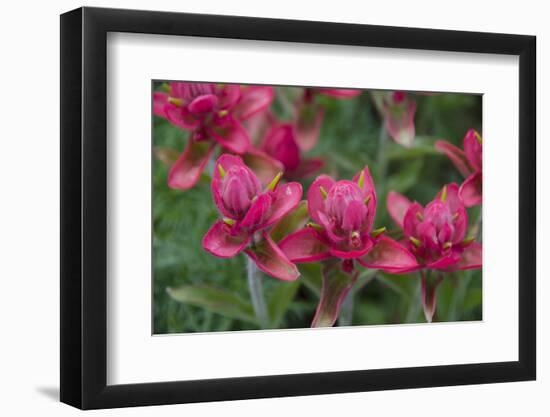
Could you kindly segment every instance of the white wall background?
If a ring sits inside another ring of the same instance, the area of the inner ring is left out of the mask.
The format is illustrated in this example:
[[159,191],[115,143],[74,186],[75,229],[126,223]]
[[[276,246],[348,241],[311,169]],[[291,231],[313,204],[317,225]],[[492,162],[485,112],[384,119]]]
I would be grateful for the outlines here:
[[[78,411],[57,402],[58,391],[59,219],[59,14],[82,5],[79,1],[62,0],[55,3],[22,1],[3,3],[0,24],[2,90],[0,97],[0,277],[0,410],[2,415],[75,415]],[[169,416],[173,415],[214,416],[329,415],[333,414],[431,416],[519,415],[540,416],[549,415],[550,365],[548,358],[550,339],[550,304],[543,301],[550,296],[549,267],[543,258],[550,249],[550,220],[539,214],[550,211],[550,194],[542,192],[550,176],[550,165],[541,166],[550,149],[542,139],[550,134],[550,123],[543,119],[550,94],[549,82],[543,76],[549,74],[550,34],[543,2],[528,0],[520,2],[484,2],[465,0],[458,2],[393,0],[374,2],[343,0],[336,2],[303,1],[205,0],[198,2],[160,0],[88,1],[86,5],[190,12],[243,15],[436,28],[533,34],[538,36],[538,191],[539,195],[538,250],[538,339],[539,361],[537,382],[366,393],[127,409],[95,412],[94,415]]]

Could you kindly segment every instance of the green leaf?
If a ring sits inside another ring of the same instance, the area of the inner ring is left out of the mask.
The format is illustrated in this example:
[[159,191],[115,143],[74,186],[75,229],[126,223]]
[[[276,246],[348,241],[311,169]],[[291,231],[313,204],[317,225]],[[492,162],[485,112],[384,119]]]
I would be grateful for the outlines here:
[[374,278],[378,272],[378,270],[374,269],[365,269],[361,271],[353,288],[354,293],[358,292],[365,286],[374,279]]
[[323,264],[322,273],[323,283],[319,303],[312,323],[312,327],[331,327],[337,319],[340,311],[341,304],[349,292],[357,278],[357,273],[348,274],[341,269],[341,262],[331,262]]
[[276,223],[271,232],[271,237],[276,242],[280,241],[283,237],[304,227],[309,217],[307,201],[303,200],[297,205],[297,207]]
[[479,288],[474,288],[469,291],[465,299],[464,304],[464,310],[467,311],[477,307],[481,305],[482,303],[482,290]]
[[297,264],[301,275],[299,280],[318,297],[320,296],[321,292],[322,283],[321,272],[321,265],[318,263],[305,263],[301,264]]
[[405,193],[410,189],[418,184],[418,179],[425,161],[421,158],[417,158],[409,161],[401,167],[399,171],[390,177],[388,181],[388,189],[401,193]]
[[408,300],[413,296],[415,289],[413,281],[417,278],[413,275],[394,275],[382,273],[378,273],[376,278],[383,286],[387,287],[392,290],[398,294],[402,297]]
[[233,294],[224,290],[213,287],[202,285],[186,285],[175,289],[168,287],[167,292],[173,299],[183,303],[204,308],[206,310],[226,316],[235,319],[246,321],[250,323],[257,324],[252,305]]
[[268,305],[268,311],[271,322],[271,326],[274,328],[278,327],[297,291],[300,285],[299,280],[291,282],[280,282],[269,298]]

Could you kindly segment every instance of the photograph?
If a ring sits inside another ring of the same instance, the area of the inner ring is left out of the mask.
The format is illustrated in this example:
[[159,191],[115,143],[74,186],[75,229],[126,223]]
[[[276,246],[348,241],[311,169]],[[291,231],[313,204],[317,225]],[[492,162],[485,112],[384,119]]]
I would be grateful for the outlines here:
[[482,321],[482,94],[266,85],[168,80],[153,80],[151,93],[152,141],[152,250],[153,334],[203,333],[225,331],[285,329],[471,321]]

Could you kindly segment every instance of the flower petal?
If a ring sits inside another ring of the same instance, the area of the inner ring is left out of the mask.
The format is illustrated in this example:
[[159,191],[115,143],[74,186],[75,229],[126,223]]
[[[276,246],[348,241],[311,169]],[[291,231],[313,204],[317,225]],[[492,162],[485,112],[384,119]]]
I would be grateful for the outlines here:
[[317,158],[312,158],[310,159],[302,159],[298,167],[290,171],[285,171],[285,177],[295,179],[300,179],[308,177],[313,174],[324,166],[324,160]]
[[440,275],[436,277],[430,277],[423,273],[421,279],[421,292],[422,304],[425,317],[427,322],[431,323],[436,310],[436,301],[437,289],[442,281],[442,277]]
[[208,130],[209,132],[215,140],[225,148],[232,152],[239,154],[245,153],[249,149],[251,141],[247,131],[240,122],[228,116]]
[[183,107],[179,107],[169,103],[164,106],[164,112],[166,119],[176,126],[185,129],[191,129],[197,126],[199,122],[187,109]]
[[302,198],[302,185],[296,182],[292,182],[285,184],[279,184],[272,194],[273,200],[271,207],[271,212],[269,217],[261,227],[267,227],[275,223],[295,208]]
[[473,129],[470,129],[466,134],[464,138],[463,143],[464,150],[466,157],[470,164],[475,170],[480,171],[482,170],[482,149],[481,138],[477,132]]
[[403,219],[403,228],[404,234],[408,237],[416,237],[417,227],[421,222],[420,218],[422,217],[424,210],[420,204],[415,202],[410,205]]
[[306,152],[312,149],[317,143],[321,127],[324,117],[324,109],[321,107],[317,107],[313,104],[305,103],[300,106],[297,110],[296,123],[296,140],[298,145],[302,151]]
[[241,88],[241,98],[233,110],[233,116],[240,120],[244,120],[265,109],[270,105],[273,99],[274,95],[273,87],[267,86],[247,86]]
[[460,187],[459,194],[464,203],[465,207],[472,207],[478,205],[482,203],[482,172],[475,172],[464,181]]
[[263,151],[251,146],[248,150],[248,152],[243,155],[243,160],[247,166],[251,168],[261,182],[265,185],[269,184],[277,174],[284,171],[284,167],[281,162],[273,158]]
[[218,104],[218,108],[225,110],[234,107],[239,100],[241,96],[241,89],[240,85],[236,84],[225,84],[221,86],[218,86],[216,90],[216,94],[219,100]]
[[478,269],[482,267],[482,245],[477,242],[473,242],[465,248],[461,255],[461,258],[457,265],[458,268],[462,270],[473,269]]
[[153,95],[153,114],[160,117],[166,118],[166,115],[164,109],[165,106],[168,102],[168,94],[160,92],[154,92]]
[[264,230],[262,233],[262,240],[254,245],[245,250],[248,255],[256,264],[260,270],[273,277],[286,281],[295,281],[300,275],[296,266],[291,262],[288,259],[278,246],[273,242],[268,233]]
[[385,125],[388,132],[392,139],[399,144],[406,147],[411,147],[415,136],[415,132],[414,117],[416,109],[416,104],[414,100],[409,100],[406,104],[406,108],[395,115],[391,108],[385,109]]
[[331,246],[330,251],[331,255],[337,258],[344,259],[356,259],[360,258],[366,254],[372,249],[374,244],[372,239],[366,237],[363,241],[361,247],[354,249],[344,250],[340,249],[337,245],[335,246]]
[[222,258],[227,258],[235,256],[245,248],[251,240],[251,236],[247,234],[242,234],[234,236],[229,232],[229,227],[221,221],[217,221],[209,230],[204,237],[202,241],[202,245],[205,250],[215,256]]
[[450,253],[426,265],[426,269],[433,269],[447,271],[445,270],[455,269],[454,267],[460,260],[460,255],[454,252],[450,252]]
[[316,231],[310,227],[306,227],[298,231],[287,236],[279,242],[279,246],[289,260],[296,263],[311,262],[315,262],[327,259],[331,257],[328,244],[324,238]]
[[365,255],[358,260],[360,264],[367,268],[380,269],[390,273],[404,273],[416,270],[420,267],[414,255],[402,245],[396,241],[386,236],[381,236],[372,249]]
[[464,177],[469,176],[472,171],[469,163],[463,150],[448,142],[443,140],[437,140],[435,143],[435,148],[446,155]]
[[322,271],[322,286],[320,298],[311,327],[332,327],[336,321],[338,317],[341,305],[351,289],[357,278],[357,274],[349,274],[343,271],[341,266],[342,262],[334,262],[323,266]]
[[213,144],[206,142],[199,142],[189,139],[186,149],[172,166],[168,174],[168,186],[173,189],[186,190],[193,187],[198,180],[214,148]]
[[459,195],[459,186],[455,183],[451,183],[444,186],[442,190],[438,192],[436,198],[441,200],[443,195],[443,190],[445,190],[445,200],[443,202],[449,209],[452,214],[456,213],[459,209],[464,207],[464,204],[462,200]]
[[387,208],[390,215],[394,221],[399,227],[403,228],[403,221],[406,213],[412,203],[408,198],[399,193],[394,191],[390,191],[387,196]]
[[278,242],[290,234],[302,229],[306,224],[309,218],[306,200],[302,200],[295,208],[274,224],[270,232],[272,239],[276,242]]
[[272,203],[272,196],[268,193],[264,193],[256,197],[242,221],[238,223],[238,227],[245,231],[251,233],[260,228],[264,227],[265,222],[269,214]]
[[188,105],[188,109],[191,113],[196,114],[203,114],[212,112],[216,106],[218,102],[218,97],[213,94],[202,95],[197,97]]
[[317,177],[311,185],[308,191],[307,197],[308,201],[308,207],[311,218],[317,223],[320,224],[321,220],[318,214],[320,212],[324,212],[325,198],[320,190],[322,186],[325,192],[329,192],[335,182],[332,178],[326,175],[322,175]]
[[267,132],[262,142],[262,149],[271,156],[280,161],[284,166],[286,170],[294,170],[300,165],[300,151],[296,143],[295,130],[292,124],[286,123],[274,124]]
[[368,210],[367,217],[367,228],[371,229],[374,222],[375,214],[376,214],[377,200],[376,192],[373,180],[369,170],[368,166],[365,166],[362,171],[358,172],[354,177],[353,182],[358,183],[362,174],[363,177],[361,190],[364,194],[365,198],[369,198],[367,205]]

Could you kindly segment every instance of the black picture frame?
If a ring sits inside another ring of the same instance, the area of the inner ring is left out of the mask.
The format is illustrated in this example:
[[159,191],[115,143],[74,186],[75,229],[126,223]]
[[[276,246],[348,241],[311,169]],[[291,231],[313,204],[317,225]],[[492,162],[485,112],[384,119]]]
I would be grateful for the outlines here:
[[[273,19],[95,8],[84,7],[61,15],[61,372],[61,401],[79,408],[89,409],[322,394],[532,380],[536,378],[536,78],[536,38],[532,36]],[[107,182],[106,41],[108,32],[120,32],[328,44],[514,55],[519,56],[519,294],[519,361],[351,371],[117,385],[107,386]]]

